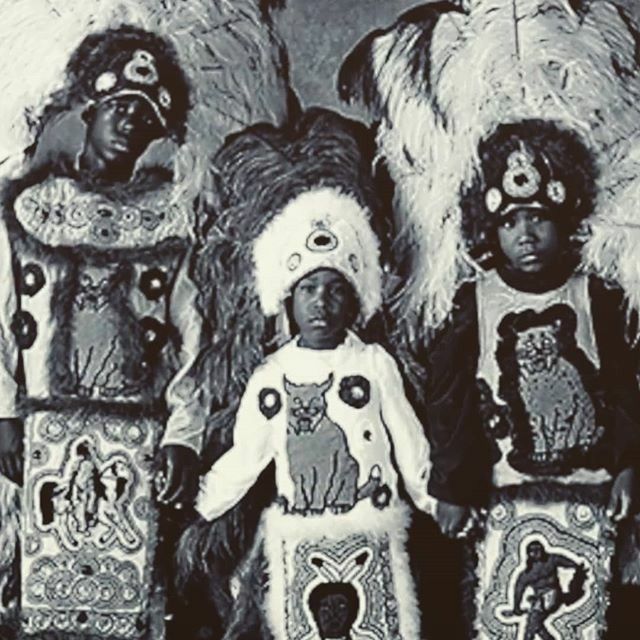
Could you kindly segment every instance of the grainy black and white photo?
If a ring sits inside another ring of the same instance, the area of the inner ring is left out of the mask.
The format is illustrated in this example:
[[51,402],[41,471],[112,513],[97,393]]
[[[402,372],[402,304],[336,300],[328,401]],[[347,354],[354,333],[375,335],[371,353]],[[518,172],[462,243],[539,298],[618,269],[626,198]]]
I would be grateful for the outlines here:
[[640,635],[640,0],[0,0],[0,640],[636,640]]

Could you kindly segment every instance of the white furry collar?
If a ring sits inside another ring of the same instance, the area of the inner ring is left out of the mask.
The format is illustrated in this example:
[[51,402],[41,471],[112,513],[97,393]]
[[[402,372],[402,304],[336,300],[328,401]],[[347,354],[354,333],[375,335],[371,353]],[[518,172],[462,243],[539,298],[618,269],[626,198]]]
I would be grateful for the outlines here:
[[82,191],[73,179],[52,177],[23,191],[15,201],[15,212],[17,219],[26,232],[34,236],[44,244],[52,246],[67,246],[86,245],[107,249],[141,248],[151,246],[169,238],[192,238],[194,223],[193,209],[189,204],[175,201],[170,183],[157,189],[133,195],[125,202],[110,198],[108,194]]

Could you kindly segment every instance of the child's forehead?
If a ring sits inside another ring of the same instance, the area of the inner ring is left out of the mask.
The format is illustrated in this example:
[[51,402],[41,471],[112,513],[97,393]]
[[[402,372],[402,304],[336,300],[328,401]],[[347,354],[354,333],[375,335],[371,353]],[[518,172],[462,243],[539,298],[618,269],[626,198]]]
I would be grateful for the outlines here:
[[524,206],[520,206],[514,207],[501,215],[499,219],[501,224],[503,224],[508,221],[512,222],[521,219],[527,219],[536,217],[544,219],[555,224],[556,223],[556,219],[552,212],[546,207],[540,207]]
[[294,288],[303,282],[314,283],[348,282],[345,276],[339,271],[333,268],[327,267],[322,267],[308,273],[303,276],[295,283]]

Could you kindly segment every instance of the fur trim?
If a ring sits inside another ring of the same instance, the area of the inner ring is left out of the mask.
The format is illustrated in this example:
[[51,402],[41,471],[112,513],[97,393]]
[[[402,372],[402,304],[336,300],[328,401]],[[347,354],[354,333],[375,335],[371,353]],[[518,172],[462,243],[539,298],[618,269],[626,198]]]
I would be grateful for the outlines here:
[[216,585],[212,585],[216,592],[214,599],[219,609],[219,613],[224,619],[229,618],[232,599],[230,588],[230,582],[237,568],[253,547],[258,536],[258,525],[263,511],[275,496],[274,468],[270,467],[261,476],[241,502],[215,521],[210,522],[198,517],[187,529],[182,536],[177,549],[177,582],[180,588],[195,581],[204,579],[209,581],[212,572],[219,578]]
[[360,302],[362,315],[365,323],[381,305],[381,281],[379,259],[379,244],[368,222],[369,212],[361,208],[355,199],[338,190],[323,188],[303,193],[287,204],[280,214],[271,222],[254,244],[254,259],[256,274],[256,283],[263,312],[267,315],[275,315],[283,309],[284,300],[288,297],[295,282],[316,269],[323,267],[337,270],[353,285]]
[[[640,78],[637,65],[637,35],[621,8],[607,0],[579,1],[555,0],[471,0],[465,10],[446,2],[421,7],[401,16],[391,28],[370,35],[362,44],[368,62],[362,70],[348,57],[341,78],[344,97],[363,98],[382,119],[378,134],[379,149],[396,184],[395,207],[401,233],[401,249],[410,252],[409,277],[401,303],[401,311],[423,312],[422,321],[430,328],[439,326],[450,313],[455,291],[463,280],[475,278],[479,270],[467,252],[461,234],[460,192],[471,185],[479,170],[478,146],[502,123],[514,123],[537,117],[582,134],[600,169],[606,167],[618,148],[635,133],[640,115]],[[466,78],[463,92],[459,82]],[[607,214],[601,203],[598,210]]]
[[15,588],[19,573],[19,544],[21,489],[16,485],[0,474],[0,628],[3,621],[8,618],[11,612],[17,605],[16,597],[18,592],[9,594],[9,587]]
[[[167,39],[176,50],[178,61],[190,83],[192,108],[188,117],[185,144],[163,144],[162,154],[149,148],[147,161],[154,165],[168,151],[172,159],[178,193],[191,197],[198,194],[207,178],[208,158],[228,134],[260,120],[280,124],[286,118],[289,96],[287,83],[288,69],[283,47],[264,14],[253,0],[192,0],[187,2],[144,0],[98,0],[90,2],[79,0],[32,0],[28,2],[4,3],[0,43],[0,59],[13,61],[0,81],[3,98],[0,113],[2,147],[0,157],[19,153],[34,141],[35,127],[54,94],[64,88],[64,69],[72,53],[87,34],[126,24],[141,27]],[[63,141],[72,156],[78,149],[69,149],[70,141]],[[66,110],[86,105],[68,104]]]
[[265,603],[269,580],[268,565],[264,550],[264,528],[260,527],[255,536],[253,544],[246,558],[234,576],[232,580],[237,586],[235,605],[224,636],[222,640],[238,640],[249,638],[258,637],[262,640],[271,640],[273,636],[270,631],[265,612]]

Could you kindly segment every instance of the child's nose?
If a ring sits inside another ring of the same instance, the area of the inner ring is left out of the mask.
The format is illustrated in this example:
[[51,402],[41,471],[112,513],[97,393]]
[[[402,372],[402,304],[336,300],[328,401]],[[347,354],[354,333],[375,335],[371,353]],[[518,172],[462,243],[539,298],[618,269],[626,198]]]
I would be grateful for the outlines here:
[[532,221],[525,218],[519,221],[516,226],[517,233],[519,238],[524,239],[528,239],[535,235],[535,223]]
[[319,288],[315,297],[314,304],[319,308],[324,309],[327,305],[329,299],[328,296],[328,290],[323,288]]

